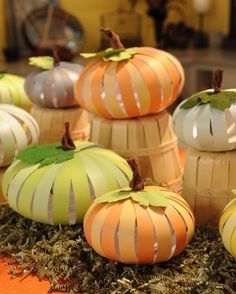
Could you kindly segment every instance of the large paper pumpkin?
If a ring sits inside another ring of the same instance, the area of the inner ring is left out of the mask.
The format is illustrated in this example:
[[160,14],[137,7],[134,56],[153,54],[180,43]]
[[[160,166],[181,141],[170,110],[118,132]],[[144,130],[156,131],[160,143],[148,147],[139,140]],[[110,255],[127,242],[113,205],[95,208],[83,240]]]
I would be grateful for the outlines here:
[[[179,140],[192,147],[193,148],[205,151],[224,151],[236,149],[236,89],[220,91],[220,85],[215,89],[202,92],[192,95],[187,101],[183,101],[176,109],[173,116],[173,121],[174,129]],[[219,71],[215,75],[222,75]]]
[[232,254],[235,258],[236,256],[236,198],[234,198],[225,208],[221,216],[219,224],[219,228],[223,243],[228,252]]
[[99,116],[106,118],[114,118],[121,119],[141,116],[161,111],[174,102],[184,86],[184,72],[181,64],[175,57],[166,52],[152,48],[146,47],[124,49],[121,44],[113,41],[119,37],[109,30],[105,31],[110,37],[113,48],[94,54],[81,54],[85,57],[94,57],[96,58],[85,66],[77,83],[75,88],[76,96],[80,105],[89,111]]
[[74,150],[65,150],[61,148],[60,144],[39,145],[34,148],[30,148],[20,153],[16,160],[7,170],[4,175],[3,182],[3,193],[9,204],[9,206],[22,215],[35,221],[50,224],[73,224],[82,221],[85,213],[89,207],[94,198],[106,192],[126,186],[131,176],[131,170],[125,160],[111,151],[102,148],[90,142],[76,141]]
[[84,219],[84,230],[86,239],[93,249],[99,254],[112,260],[130,264],[152,264],[158,262],[165,261],[181,253],[192,237],[194,230],[194,217],[189,206],[182,197],[162,187],[156,186],[144,186],[139,184],[136,178],[138,174],[134,170],[134,177],[129,188],[121,189],[110,192],[96,199],[87,212]]
[[6,104],[0,104],[0,167],[9,165],[13,160],[17,153],[28,146],[37,144],[39,135],[39,131],[38,126],[36,122],[30,114],[23,110],[15,106]]
[[20,107],[28,111],[32,103],[31,102],[25,92],[24,87],[24,78],[14,75],[6,73],[0,73],[0,103],[7,104],[12,104],[16,106]]
[[46,56],[44,57],[34,57],[30,58],[30,64],[39,68],[34,71],[26,77],[25,84],[25,90],[31,100],[36,104],[44,107],[53,108],[65,108],[74,106],[79,105],[75,98],[74,91],[74,85],[80,74],[82,69],[82,66],[75,64],[65,62],[61,62],[52,58],[53,57]]

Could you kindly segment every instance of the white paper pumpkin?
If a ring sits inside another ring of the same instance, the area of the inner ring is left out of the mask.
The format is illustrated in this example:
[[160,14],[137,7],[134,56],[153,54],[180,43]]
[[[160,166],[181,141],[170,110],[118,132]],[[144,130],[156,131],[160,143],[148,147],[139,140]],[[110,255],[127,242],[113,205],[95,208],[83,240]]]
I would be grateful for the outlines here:
[[78,222],[82,222],[83,218],[93,199],[98,196],[106,192],[127,186],[132,175],[132,171],[124,159],[115,153],[90,142],[80,141],[75,141],[75,150],[63,150],[59,144],[55,144],[39,145],[25,150],[20,153],[17,158],[6,171],[3,178],[3,194],[12,209],[13,209],[22,215],[35,221],[50,224],[73,224]]
[[39,129],[37,124],[33,117],[25,111],[15,106],[6,104],[0,104],[0,167],[9,165],[13,160],[17,153],[28,146],[37,144],[39,135]]
[[[185,102],[184,100],[176,109],[173,115],[173,124],[175,133],[180,141],[193,148],[204,151],[216,151],[214,152],[232,150],[236,148],[236,103],[234,102],[223,110],[213,107],[211,103],[207,103],[193,106],[192,108],[181,108]],[[236,89],[227,89],[218,94],[226,92],[235,93],[234,95],[236,98]],[[213,90],[209,90],[200,93],[212,93]]]
[[30,59],[30,64],[38,67],[38,69],[33,72],[26,77],[25,84],[25,90],[29,97],[34,103],[43,107],[54,108],[65,108],[79,105],[75,98],[74,91],[74,85],[78,78],[82,70],[82,66],[66,62],[58,62],[54,65],[52,57],[35,57]]

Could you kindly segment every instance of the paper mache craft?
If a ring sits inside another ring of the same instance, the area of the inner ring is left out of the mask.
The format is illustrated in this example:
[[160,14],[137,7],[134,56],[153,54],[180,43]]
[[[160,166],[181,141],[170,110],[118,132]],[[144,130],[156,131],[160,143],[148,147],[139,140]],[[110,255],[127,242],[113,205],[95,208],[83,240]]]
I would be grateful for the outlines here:
[[136,117],[158,112],[164,109],[174,101],[182,90],[184,83],[184,72],[181,64],[174,56],[164,51],[147,47],[141,47],[125,49],[121,43],[118,35],[117,35],[109,29],[101,29],[110,41],[112,47],[97,53],[85,53],[80,55],[86,58],[95,58],[85,66],[76,84],[75,89],[76,97],[79,103],[82,107],[98,116],[110,119],[120,119]]
[[221,87],[223,72],[222,70],[216,70],[213,74],[213,89],[212,89],[197,93],[181,103],[174,112],[173,119],[174,130],[180,141],[193,148],[204,151],[226,151],[236,149],[236,89],[221,90]]
[[74,224],[82,221],[85,213],[95,197],[103,194],[109,191],[127,186],[132,175],[131,169],[123,158],[111,151],[102,148],[91,142],[77,141],[74,144],[69,133],[69,124],[65,125],[66,130],[62,140],[61,144],[50,144],[40,145],[26,149],[18,154],[17,158],[6,171],[3,178],[3,194],[12,209],[24,216],[38,222],[49,224]]
[[84,219],[84,230],[86,239],[93,249],[99,254],[111,260],[129,264],[150,264],[165,261],[181,253],[184,249],[191,239],[194,231],[194,216],[187,202],[180,196],[162,187],[156,186],[145,186],[142,179],[139,168],[135,159],[131,158],[128,161],[133,171],[133,178],[129,187],[112,191],[103,195],[95,200],[87,212]]
[[1,73],[0,71],[0,103],[7,104],[11,104],[19,107],[24,109],[28,111],[30,108],[32,104],[30,100],[26,94],[24,88],[24,78],[23,78],[19,76],[10,74],[2,71]]
[[34,145],[38,143],[39,131],[38,125],[32,116],[24,110],[17,107],[13,105],[5,104],[0,104],[0,167],[6,166],[10,164],[14,159],[17,153],[21,150],[29,146]]
[[25,90],[32,102],[43,107],[54,108],[66,108],[75,106],[79,105],[77,101],[74,94],[74,85],[80,74],[83,66],[66,62],[61,62],[55,52],[54,57],[47,56],[35,57],[31,57],[29,60],[29,64],[33,66],[37,67],[37,69],[27,76],[25,82]]
[[[219,228],[223,243],[225,247],[230,254],[236,258],[236,198],[233,198],[228,204],[225,208],[221,216],[219,223]],[[236,190],[233,190],[233,193],[236,194]]]

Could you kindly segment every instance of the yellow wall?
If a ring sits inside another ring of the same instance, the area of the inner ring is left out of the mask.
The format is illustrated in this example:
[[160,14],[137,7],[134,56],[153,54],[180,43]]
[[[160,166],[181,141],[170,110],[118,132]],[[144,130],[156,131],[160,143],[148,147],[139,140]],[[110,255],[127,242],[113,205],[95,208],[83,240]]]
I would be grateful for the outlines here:
[[[100,39],[99,34],[100,20],[100,16],[117,8],[121,3],[123,7],[128,7],[128,0],[74,0],[60,0],[61,5],[64,9],[73,14],[81,21],[85,30],[85,36],[86,36],[84,45],[82,49],[88,51],[94,51],[98,49]],[[212,6],[206,18],[206,29],[209,31],[219,31],[227,34],[228,28],[229,0],[212,0]],[[151,46],[155,46],[155,42],[152,21],[145,13],[147,9],[145,0],[139,0],[136,9],[137,12],[143,15],[142,36],[145,45]],[[184,18],[187,23],[195,28],[197,27],[197,21],[198,19],[196,14],[192,8],[192,0],[172,0],[172,4],[177,6],[182,2],[186,3],[185,14],[183,18],[176,10],[171,10],[168,21],[177,21]],[[6,43],[5,36],[3,0],[0,0],[0,52]],[[1,52],[0,57],[1,59]]]

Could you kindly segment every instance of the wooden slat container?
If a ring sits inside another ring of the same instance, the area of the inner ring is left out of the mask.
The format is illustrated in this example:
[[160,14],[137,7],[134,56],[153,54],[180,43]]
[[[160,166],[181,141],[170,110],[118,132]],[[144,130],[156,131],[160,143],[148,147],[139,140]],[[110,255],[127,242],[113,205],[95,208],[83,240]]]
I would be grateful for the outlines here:
[[222,212],[228,202],[236,196],[230,191],[236,187],[236,151],[218,152],[209,152],[199,151],[195,149],[190,149],[186,152],[183,187],[183,195],[193,210],[196,219],[196,223],[200,225],[218,226],[219,219]]
[[182,179],[182,173],[177,145],[177,140],[171,125],[171,117],[166,111],[162,111],[161,113],[144,117],[139,117],[134,119],[116,120],[109,120],[97,117],[94,117],[91,121],[91,132],[90,136],[91,141],[98,143],[116,152],[126,158],[133,156],[138,157],[142,172],[144,178],[151,178],[151,179],[175,191],[179,191],[181,189]]
[[0,204],[6,203],[6,201],[4,197],[3,198],[2,189],[2,181],[3,175],[6,169],[7,168],[0,168]]
[[70,132],[73,140],[89,140],[90,125],[88,121],[88,113],[83,109],[79,107],[76,107],[64,109],[55,109],[43,108],[37,105],[33,105],[31,111],[32,116],[34,117],[38,124],[40,129],[40,134],[39,143],[42,144],[60,142],[61,138],[64,131],[64,123],[69,121],[70,125]]

